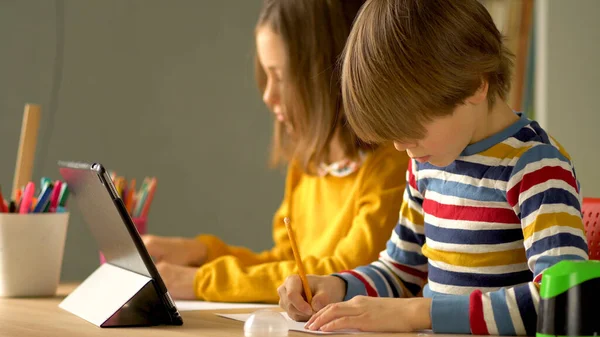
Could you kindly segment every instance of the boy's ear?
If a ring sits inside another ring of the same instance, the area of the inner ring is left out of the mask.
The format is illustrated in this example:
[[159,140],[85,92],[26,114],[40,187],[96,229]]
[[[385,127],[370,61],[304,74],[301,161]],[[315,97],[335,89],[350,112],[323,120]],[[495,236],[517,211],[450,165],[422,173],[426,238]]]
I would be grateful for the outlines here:
[[473,104],[479,104],[485,101],[487,98],[488,91],[489,87],[489,83],[487,80],[483,79],[480,86],[473,95],[467,98],[467,102]]

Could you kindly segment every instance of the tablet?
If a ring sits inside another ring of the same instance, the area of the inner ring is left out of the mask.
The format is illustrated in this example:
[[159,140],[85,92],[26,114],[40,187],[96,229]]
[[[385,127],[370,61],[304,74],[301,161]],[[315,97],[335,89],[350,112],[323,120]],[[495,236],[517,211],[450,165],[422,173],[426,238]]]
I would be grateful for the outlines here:
[[[78,162],[58,161],[60,173],[68,185],[72,197],[75,201],[99,249],[103,254],[109,266],[101,267],[84,282],[90,290],[81,290],[80,300],[87,294],[88,298],[96,296],[90,293],[94,287],[101,283],[104,288],[113,281],[115,285],[124,282],[131,278],[119,276],[134,273],[133,278],[142,276],[148,280],[144,286],[146,290],[138,290],[132,297],[142,292],[146,294],[154,288],[157,296],[152,295],[155,303],[145,303],[143,307],[147,311],[166,311],[166,315],[162,313],[145,313],[146,318],[138,321],[143,324],[138,324],[121,319],[121,322],[113,320],[113,325],[156,325],[160,324],[181,325],[183,321],[140,236],[122,200],[118,194],[110,176],[103,166],[98,163],[91,164]],[[124,285],[112,288],[128,288]],[[100,306],[107,306],[107,303],[99,303]],[[104,299],[98,298],[97,301],[104,302]],[[109,292],[111,288],[103,290]],[[144,313],[133,313],[139,315]],[[145,295],[146,299],[151,298]]]

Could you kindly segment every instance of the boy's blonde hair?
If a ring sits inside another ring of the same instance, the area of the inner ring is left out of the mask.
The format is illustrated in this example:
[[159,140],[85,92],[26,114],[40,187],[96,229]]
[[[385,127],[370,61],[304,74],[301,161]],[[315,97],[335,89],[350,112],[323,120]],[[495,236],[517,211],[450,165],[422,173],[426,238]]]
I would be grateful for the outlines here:
[[342,91],[344,108],[350,124],[360,138],[371,143],[418,140],[425,136],[424,124],[437,117],[450,115],[454,109],[477,91],[485,81],[489,84],[487,99],[491,109],[497,96],[505,100],[510,87],[512,55],[503,44],[501,35],[485,7],[476,0],[369,0],[365,4],[355,23],[345,48],[342,73]]
[[[287,69],[284,69],[285,85],[282,91],[282,103],[294,129],[293,135],[289,134],[281,123],[275,121],[270,164],[275,165],[292,161],[297,162],[307,173],[314,173],[319,164],[328,156],[329,144],[337,129],[346,155],[351,158],[357,156],[359,149],[369,147],[359,139],[349,126],[341,107],[340,68],[335,66],[341,56],[354,19],[365,0],[264,0],[257,24],[257,30],[266,26],[281,37],[285,46]],[[266,75],[257,57],[255,57],[255,74],[260,92],[264,92],[266,84]]]

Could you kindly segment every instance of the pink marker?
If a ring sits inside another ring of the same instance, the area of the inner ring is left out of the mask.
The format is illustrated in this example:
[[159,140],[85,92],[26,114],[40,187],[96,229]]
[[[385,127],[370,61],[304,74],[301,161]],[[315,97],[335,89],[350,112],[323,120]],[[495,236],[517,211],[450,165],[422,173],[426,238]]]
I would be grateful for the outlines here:
[[20,214],[28,214],[32,204],[32,199],[35,193],[35,185],[33,182],[29,182],[26,186],[26,187],[23,194],[19,211]]

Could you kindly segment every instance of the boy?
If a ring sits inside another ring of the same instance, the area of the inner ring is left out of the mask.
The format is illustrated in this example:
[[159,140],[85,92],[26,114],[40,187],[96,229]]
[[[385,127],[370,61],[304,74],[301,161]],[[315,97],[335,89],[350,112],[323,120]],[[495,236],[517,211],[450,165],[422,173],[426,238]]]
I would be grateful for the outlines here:
[[399,222],[377,262],[332,276],[308,276],[314,294],[312,307],[302,299],[302,287],[298,277],[289,277],[279,289],[281,306],[296,320],[310,318],[307,324],[308,329],[328,331],[343,329],[404,332],[431,328],[437,333],[462,333],[516,335],[535,335],[541,276],[544,270],[563,259],[585,260],[588,252],[581,216],[579,187],[573,166],[566,151],[536,123],[513,111],[506,103],[511,74],[511,55],[502,43],[502,37],[485,8],[475,0],[371,0],[366,3],[355,24],[346,46],[342,75],[344,107],[350,124],[362,140],[375,143],[392,140],[399,151],[406,151],[411,158]]

